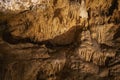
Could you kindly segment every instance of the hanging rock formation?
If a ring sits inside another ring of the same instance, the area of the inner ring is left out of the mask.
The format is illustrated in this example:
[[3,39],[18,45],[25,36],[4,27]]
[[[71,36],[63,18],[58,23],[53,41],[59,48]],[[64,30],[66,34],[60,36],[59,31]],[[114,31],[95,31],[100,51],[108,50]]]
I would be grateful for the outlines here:
[[120,40],[120,0],[0,0],[0,80],[94,80],[120,80]]

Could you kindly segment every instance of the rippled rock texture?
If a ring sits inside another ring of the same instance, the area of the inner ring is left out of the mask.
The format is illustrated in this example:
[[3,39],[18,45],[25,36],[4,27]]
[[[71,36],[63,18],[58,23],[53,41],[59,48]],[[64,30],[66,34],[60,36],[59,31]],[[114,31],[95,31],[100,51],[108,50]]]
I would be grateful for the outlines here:
[[0,0],[0,80],[120,80],[120,40],[120,0]]

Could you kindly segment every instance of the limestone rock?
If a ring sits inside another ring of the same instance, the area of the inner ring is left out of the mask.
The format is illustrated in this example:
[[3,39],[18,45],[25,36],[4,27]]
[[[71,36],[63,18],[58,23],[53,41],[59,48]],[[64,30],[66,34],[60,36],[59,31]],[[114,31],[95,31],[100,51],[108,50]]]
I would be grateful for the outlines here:
[[119,66],[120,60],[120,0],[0,0],[0,80],[119,80],[120,78],[120,64]]

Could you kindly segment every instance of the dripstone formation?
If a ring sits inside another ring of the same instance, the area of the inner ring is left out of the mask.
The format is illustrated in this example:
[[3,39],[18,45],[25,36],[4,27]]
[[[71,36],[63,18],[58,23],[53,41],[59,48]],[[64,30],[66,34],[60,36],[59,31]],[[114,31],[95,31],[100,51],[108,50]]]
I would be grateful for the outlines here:
[[120,80],[120,0],[0,0],[0,80]]

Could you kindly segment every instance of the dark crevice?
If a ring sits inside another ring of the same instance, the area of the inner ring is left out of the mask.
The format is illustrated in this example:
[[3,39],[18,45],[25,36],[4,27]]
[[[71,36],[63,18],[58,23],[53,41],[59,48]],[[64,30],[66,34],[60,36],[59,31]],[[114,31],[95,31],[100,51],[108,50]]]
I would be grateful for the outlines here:
[[108,66],[111,67],[116,66],[120,64],[120,61],[118,61],[115,63]]
[[108,65],[107,63],[108,67],[112,67],[116,65],[120,64],[120,55],[116,55],[116,57],[112,58],[108,58]]
[[[75,44],[74,41],[75,43],[78,37],[79,36],[75,34],[80,34],[82,30],[82,27],[78,25],[79,26],[73,26],[73,28],[71,28],[68,32],[64,33],[61,35],[55,37],[55,38],[42,41],[34,41],[34,39],[28,38],[24,38],[18,37],[11,35],[10,31],[8,31],[8,28],[5,28],[4,32],[3,30],[2,38],[4,41],[10,44],[14,44],[14,45],[22,43],[30,43],[38,45],[44,45],[48,48],[63,47],[75,46],[73,45]],[[72,42],[67,42],[69,43],[63,44],[55,43],[54,41],[57,39],[62,39],[63,38],[64,40],[64,36],[66,36],[70,33],[72,32],[75,32],[74,37],[72,38],[74,38]]]
[[56,17],[60,16],[60,13],[61,9],[59,8],[57,9],[56,9],[54,13],[54,17]]
[[62,45],[51,43],[52,40],[48,40],[42,41],[38,42],[40,41],[36,41],[36,42],[31,39],[27,38],[22,39],[22,38],[17,37],[13,37],[10,33],[6,32],[4,34],[3,32],[2,38],[3,40],[10,44],[14,44],[15,46],[15,44],[24,43],[31,43],[35,45],[35,44],[38,45],[44,45],[48,48],[61,47],[67,47],[74,44],[73,42],[71,43]]
[[103,50],[104,49],[115,49],[113,48],[115,47],[104,44],[100,44],[100,48]]
[[120,27],[119,27],[116,32],[114,36],[113,35],[113,40],[117,40],[115,39],[120,38]]
[[9,40],[11,39],[11,35],[7,33],[3,33],[2,37],[4,41],[5,41],[12,44],[18,43],[14,40]]
[[57,0],[54,0],[53,3],[53,5],[56,5],[57,4]]
[[[7,33],[3,33],[2,38],[3,40],[11,44],[26,43],[26,42],[30,40],[26,39],[19,39],[18,37],[14,38],[11,34],[6,32]],[[17,38],[18,38],[18,39],[17,40]]]
[[112,5],[109,9],[107,17],[108,16],[114,15],[113,14],[115,9],[118,9],[118,0],[114,0],[112,1]]

